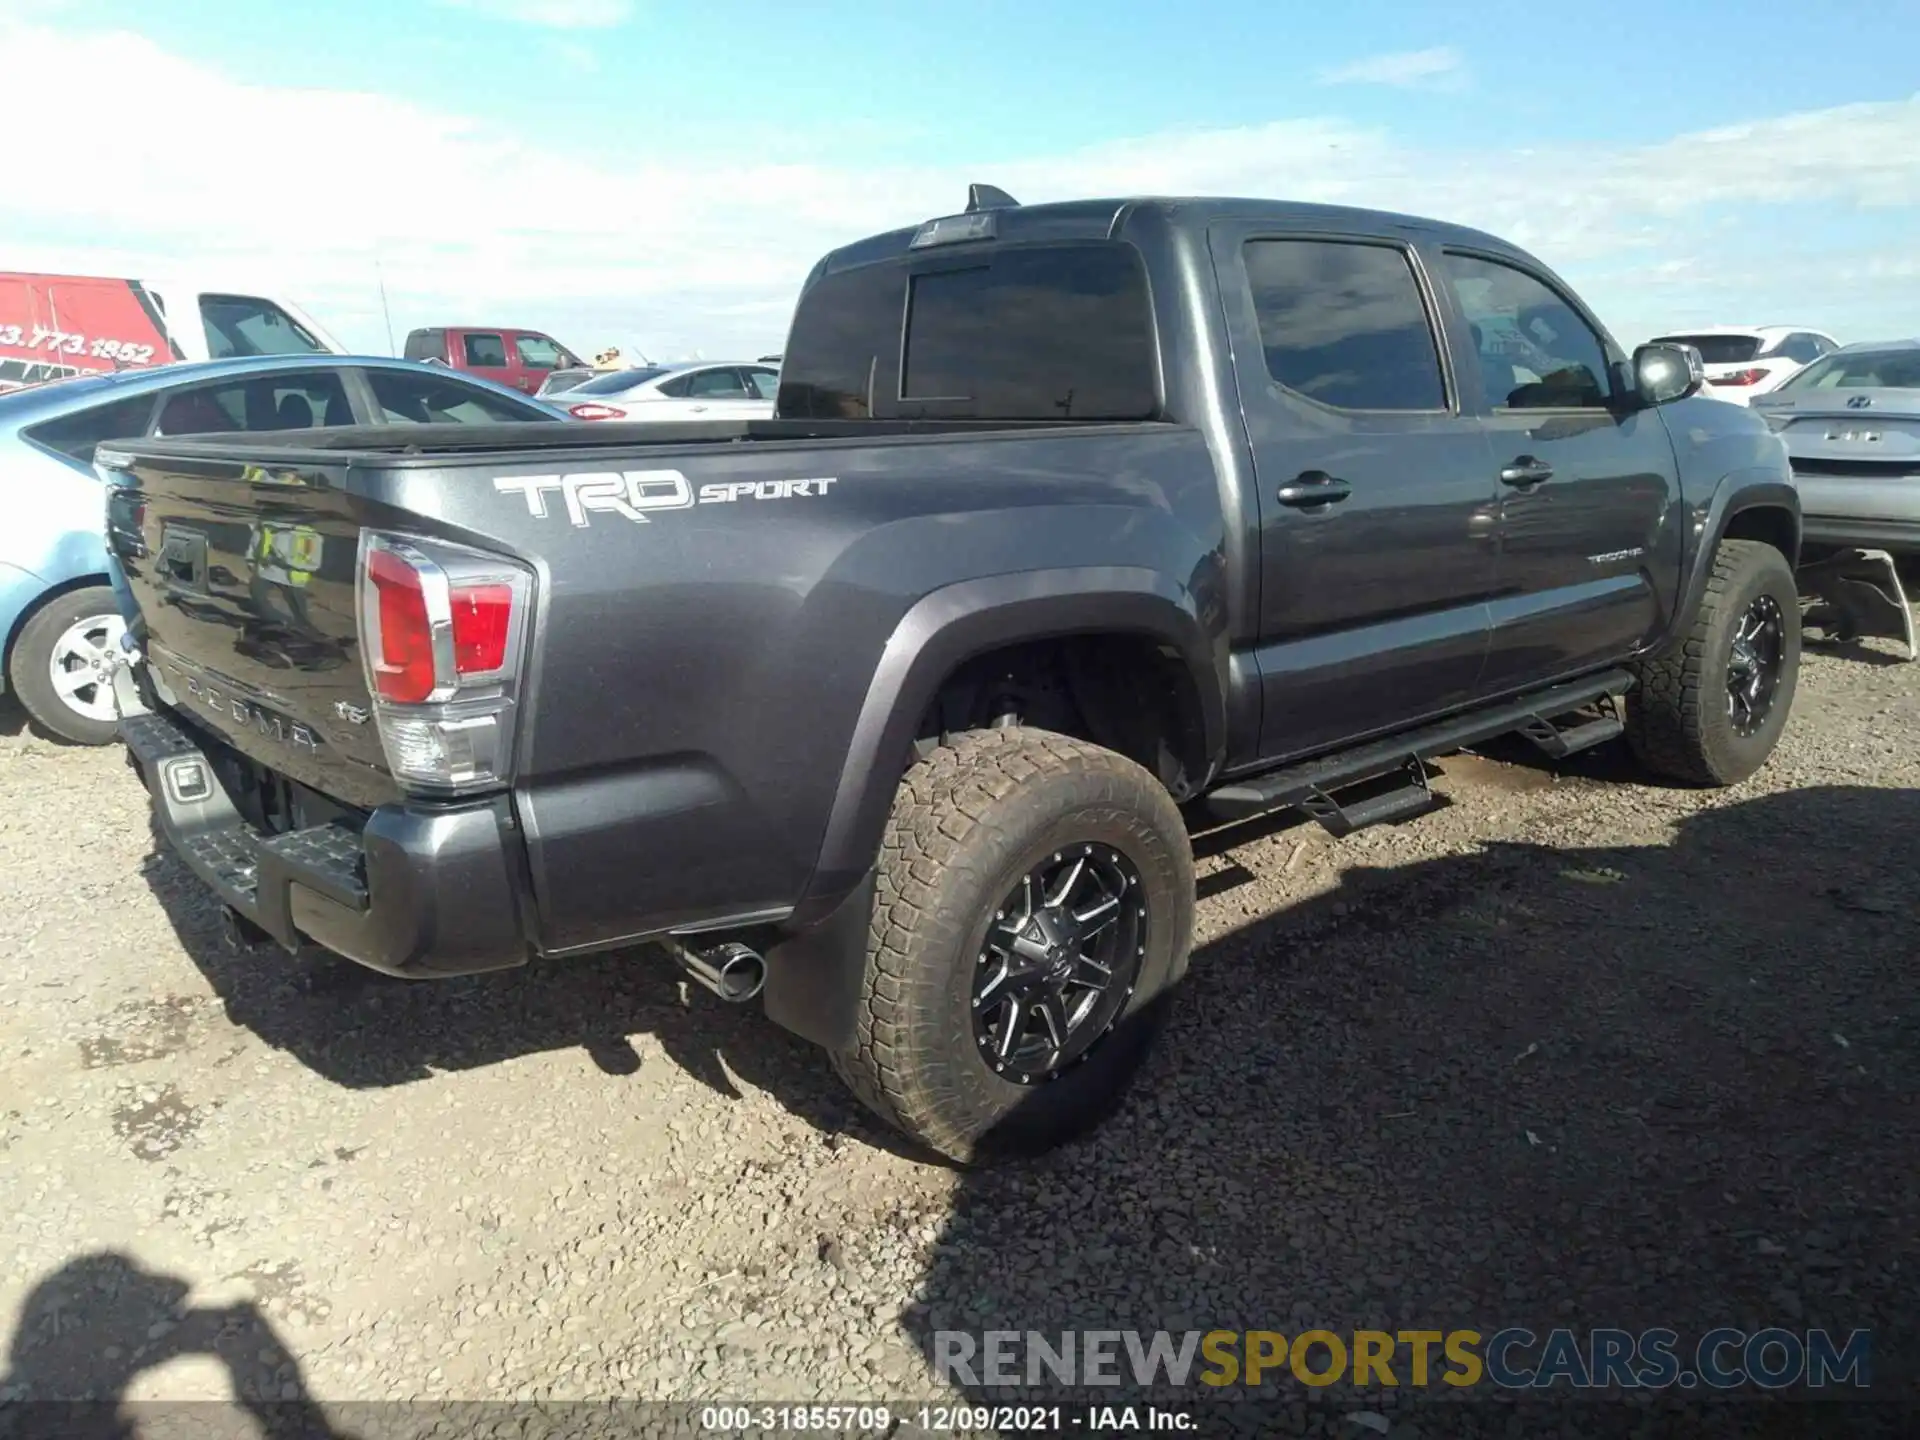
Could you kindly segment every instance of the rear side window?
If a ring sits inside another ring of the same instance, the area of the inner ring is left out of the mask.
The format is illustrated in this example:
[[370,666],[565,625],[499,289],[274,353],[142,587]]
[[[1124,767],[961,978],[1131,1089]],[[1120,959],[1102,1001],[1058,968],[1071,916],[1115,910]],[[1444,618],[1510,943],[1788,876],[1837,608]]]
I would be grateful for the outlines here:
[[1659,337],[1652,343],[1679,344],[1691,345],[1700,352],[1704,363],[1710,365],[1747,363],[1757,357],[1760,347],[1759,336],[1710,334],[1706,335],[1681,333]]
[[290,430],[344,426],[355,423],[342,381],[336,373],[261,377],[222,386],[201,387],[172,394],[161,408],[157,428],[162,436],[249,431]]
[[495,334],[469,334],[464,337],[465,364],[476,367],[504,367],[507,362],[502,336]]
[[209,355],[213,358],[286,354],[325,354],[326,347],[278,305],[258,297],[226,295],[205,295],[201,297],[201,315],[207,331]]
[[686,387],[682,393],[689,398],[745,399],[749,395],[738,371],[731,368],[722,368],[697,372],[687,378]]
[[553,415],[522,406],[505,396],[498,396],[442,375],[427,373],[417,375],[369,369],[366,374],[386,423],[476,424],[556,419]]
[[1350,410],[1433,411],[1446,408],[1445,390],[1431,321],[1407,255],[1397,247],[1359,242],[1290,239],[1249,241],[1245,248],[1245,263],[1269,375],[1286,389],[1329,406]]
[[150,394],[130,398],[53,419],[27,429],[24,433],[29,440],[90,464],[95,446],[109,440],[134,438],[144,435],[155,401]]
[[1155,332],[1144,268],[1132,245],[1105,241],[1012,247],[940,263],[892,261],[823,277],[802,298],[778,385],[782,415],[820,418],[919,415],[991,420],[1118,420],[1151,418],[1159,409]]

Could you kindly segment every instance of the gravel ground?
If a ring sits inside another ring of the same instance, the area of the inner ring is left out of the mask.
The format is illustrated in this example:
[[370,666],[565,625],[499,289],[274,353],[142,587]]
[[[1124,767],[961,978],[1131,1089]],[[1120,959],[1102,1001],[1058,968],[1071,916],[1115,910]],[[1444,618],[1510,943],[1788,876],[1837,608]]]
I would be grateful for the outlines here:
[[[1618,1327],[1872,1328],[1876,1392],[1914,1393],[1920,1263],[1920,972],[1912,881],[1920,855],[1920,668],[1866,648],[1809,658],[1793,723],[1773,765],[1735,790],[1707,795],[1639,784],[1616,746],[1551,767],[1507,746],[1441,762],[1442,810],[1340,842],[1292,822],[1200,837],[1204,903],[1194,974],[1146,1080],[1098,1135],[1038,1163],[964,1176],[896,1147],[802,1043],[689,987],[649,950],[431,986],[388,981],[338,961],[224,954],[208,896],[150,838],[144,797],[118,752],[61,749],[0,713],[0,856],[9,895],[0,917],[0,1397],[436,1399],[924,1399],[954,1395],[929,1370],[934,1330]],[[1541,1410],[1289,1385],[1258,1415],[1210,1404],[1207,1429],[1366,1435],[1593,1434],[1639,1410],[1621,1402]],[[1688,1433],[1769,1433],[1746,1407],[1693,1421]],[[1862,1406],[1823,1432],[1861,1428]]]

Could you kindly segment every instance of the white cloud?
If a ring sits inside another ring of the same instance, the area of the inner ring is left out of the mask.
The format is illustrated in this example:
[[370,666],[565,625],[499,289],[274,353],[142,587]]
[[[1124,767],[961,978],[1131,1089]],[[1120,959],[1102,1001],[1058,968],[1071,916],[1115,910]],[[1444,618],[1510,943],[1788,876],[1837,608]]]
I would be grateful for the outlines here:
[[1322,71],[1319,78],[1324,85],[1371,84],[1402,88],[1456,87],[1464,81],[1464,58],[1455,47],[1441,46],[1421,50],[1386,53],[1364,58]]
[[540,27],[567,30],[613,28],[624,24],[633,14],[633,0],[436,0],[441,4],[480,12],[502,19]]
[[[384,273],[396,328],[478,319],[543,326],[585,352],[611,340],[655,354],[777,350],[797,287],[821,252],[838,244],[960,208],[969,180],[993,181],[1025,202],[1139,193],[1268,196],[1392,209],[1473,224],[1527,246],[1570,279],[1626,337],[1708,301],[1736,319],[1755,306],[1837,329],[1920,330],[1920,282],[1893,257],[1848,261],[1849,284],[1829,283],[1817,248],[1773,259],[1801,217],[1920,206],[1920,97],[1788,115],[1635,146],[1562,145],[1493,151],[1442,150],[1333,117],[1138,137],[1066,153],[937,166],[661,160],[657,155],[582,154],[393,96],[246,85],[129,33],[69,31],[0,22],[17,113],[57,113],[67,75],[88,74],[105,92],[167,94],[136,126],[82,117],[63,129],[59,146],[10,146],[0,216],[9,266],[155,274],[181,265],[291,292],[353,346],[386,349],[374,268]],[[1763,228],[1727,231],[1729,217],[1754,206],[1776,207]],[[1721,284],[1729,255],[1755,278]]]

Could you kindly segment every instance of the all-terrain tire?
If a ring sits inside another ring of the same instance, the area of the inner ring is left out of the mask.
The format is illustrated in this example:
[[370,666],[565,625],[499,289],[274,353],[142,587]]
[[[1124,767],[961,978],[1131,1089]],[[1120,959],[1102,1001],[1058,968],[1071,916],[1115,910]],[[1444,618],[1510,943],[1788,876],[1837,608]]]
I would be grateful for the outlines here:
[[72,627],[96,620],[116,638],[122,625],[117,599],[109,586],[89,586],[59,594],[36,610],[17,633],[8,661],[8,683],[28,715],[39,727],[63,740],[82,745],[103,746],[113,742],[118,734],[117,712],[111,705],[111,684],[104,680],[84,693],[91,698],[104,691],[114,718],[84,714],[67,703],[55,689],[49,665],[55,648]]
[[[910,769],[898,788],[883,840],[854,1042],[833,1056],[837,1072],[863,1102],[894,1127],[962,1164],[1050,1148],[1095,1125],[1115,1107],[1149,1050],[1189,958],[1195,901],[1191,847],[1180,813],[1163,787],[1146,770],[1114,752],[1052,732],[1014,726],[959,736]],[[1048,1080],[1022,1085],[998,1075],[975,1041],[973,993],[976,967],[998,907],[1032,867],[1075,845],[1110,847],[1134,868],[1145,908],[1135,986],[1112,1025],[1079,1062]]]
[[[1724,540],[1718,545],[1702,602],[1689,630],[1662,654],[1637,665],[1638,683],[1628,696],[1626,726],[1628,741],[1638,760],[1657,775],[1690,784],[1723,788],[1750,777],[1766,763],[1784,731],[1794,698],[1801,652],[1800,614],[1797,585],[1787,559],[1774,547],[1756,541]],[[1752,734],[1739,734],[1728,707],[1728,680],[1736,633],[1756,602],[1769,597],[1781,618],[1783,631],[1778,677],[1764,718]]]

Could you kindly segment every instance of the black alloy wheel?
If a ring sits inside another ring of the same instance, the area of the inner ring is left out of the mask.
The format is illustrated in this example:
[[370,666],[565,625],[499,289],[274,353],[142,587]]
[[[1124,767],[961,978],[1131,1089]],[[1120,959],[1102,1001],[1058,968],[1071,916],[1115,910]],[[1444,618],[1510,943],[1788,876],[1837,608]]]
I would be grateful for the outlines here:
[[1732,639],[1727,674],[1727,701],[1729,718],[1737,735],[1751,736],[1765,723],[1780,684],[1785,648],[1785,616],[1774,597],[1765,593],[1756,596],[1742,615]]
[[1115,1024],[1138,982],[1149,918],[1137,868],[1120,851],[1099,843],[1065,846],[1031,869],[1000,903],[979,952],[972,991],[974,1037],[983,1059],[1003,1080],[1022,1085],[1043,1085],[1085,1059]]

